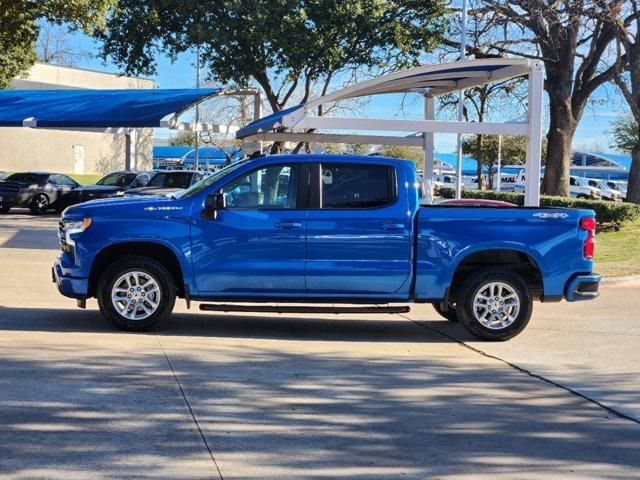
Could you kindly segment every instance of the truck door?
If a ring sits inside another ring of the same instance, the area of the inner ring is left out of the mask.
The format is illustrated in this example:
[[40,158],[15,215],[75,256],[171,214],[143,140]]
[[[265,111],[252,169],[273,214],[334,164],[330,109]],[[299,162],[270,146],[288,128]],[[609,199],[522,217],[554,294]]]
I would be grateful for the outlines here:
[[311,202],[307,225],[307,289],[310,295],[324,295],[334,297],[378,297],[391,295],[409,283],[412,270],[412,216],[408,212],[406,188],[399,192],[398,181],[393,165],[350,163],[323,163],[312,166],[311,185]]
[[227,204],[226,209],[218,211],[216,219],[207,219],[196,216],[192,230],[192,261],[196,282],[200,295],[223,298],[252,298],[277,294],[285,296],[299,296],[305,292],[305,260],[306,206],[308,183],[308,164],[282,164],[262,167],[236,178],[222,188]]

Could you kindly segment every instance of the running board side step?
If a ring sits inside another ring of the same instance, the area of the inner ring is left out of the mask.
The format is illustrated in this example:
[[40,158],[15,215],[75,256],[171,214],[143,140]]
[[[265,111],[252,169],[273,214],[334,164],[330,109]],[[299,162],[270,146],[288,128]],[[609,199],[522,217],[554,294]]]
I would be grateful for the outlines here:
[[407,313],[411,310],[409,306],[344,306],[332,307],[310,306],[295,306],[248,305],[226,304],[205,304],[199,304],[200,310],[207,311],[230,312],[243,312],[294,313],[301,313],[306,314],[310,313],[351,314],[390,314]]

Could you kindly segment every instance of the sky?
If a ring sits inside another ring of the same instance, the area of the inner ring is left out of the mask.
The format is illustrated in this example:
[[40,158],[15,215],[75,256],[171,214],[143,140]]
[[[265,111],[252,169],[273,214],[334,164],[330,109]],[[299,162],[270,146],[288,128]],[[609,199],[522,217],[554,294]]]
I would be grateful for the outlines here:
[[[596,91],[593,97],[593,106],[588,107],[578,127],[574,141],[574,148],[584,150],[595,150],[614,151],[609,133],[611,121],[622,113],[628,111],[628,107],[614,86],[607,86]],[[157,73],[149,78],[154,80],[158,88],[194,88],[196,84],[195,61],[195,52],[181,54],[173,64],[166,56],[157,57]],[[414,101],[401,95],[381,95],[371,98],[362,108],[360,115],[370,118],[387,118],[391,116],[401,118],[421,118],[423,107],[421,98],[416,95]],[[70,33],[66,41],[74,48],[92,53],[86,58],[81,60],[77,67],[115,73],[121,73],[118,67],[109,61],[105,62],[100,58],[98,44],[90,38],[81,33]],[[437,134],[435,139],[437,152],[454,152],[456,147],[456,136],[451,134]],[[164,129],[156,129],[155,138],[166,139],[172,136],[174,132]]]

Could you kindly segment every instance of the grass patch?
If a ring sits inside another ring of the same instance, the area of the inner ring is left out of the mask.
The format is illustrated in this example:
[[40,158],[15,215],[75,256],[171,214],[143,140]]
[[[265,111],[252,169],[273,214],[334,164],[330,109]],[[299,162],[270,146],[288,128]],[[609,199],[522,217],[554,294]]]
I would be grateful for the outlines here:
[[91,185],[96,183],[99,179],[103,177],[103,175],[75,174],[69,174],[68,176],[72,178],[76,181],[82,185]]
[[605,276],[620,276],[640,274],[640,219],[635,221],[626,223],[617,230],[603,231],[596,236],[595,271]]

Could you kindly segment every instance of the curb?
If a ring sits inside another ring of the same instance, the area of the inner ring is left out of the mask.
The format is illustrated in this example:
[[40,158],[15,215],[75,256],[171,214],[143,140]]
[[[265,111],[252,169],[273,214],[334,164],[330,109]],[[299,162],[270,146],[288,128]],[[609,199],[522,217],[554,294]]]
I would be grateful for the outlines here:
[[635,283],[640,284],[640,275],[626,275],[628,276],[605,277],[602,278],[601,282],[608,285],[612,285],[626,283]]

